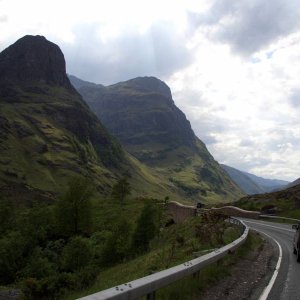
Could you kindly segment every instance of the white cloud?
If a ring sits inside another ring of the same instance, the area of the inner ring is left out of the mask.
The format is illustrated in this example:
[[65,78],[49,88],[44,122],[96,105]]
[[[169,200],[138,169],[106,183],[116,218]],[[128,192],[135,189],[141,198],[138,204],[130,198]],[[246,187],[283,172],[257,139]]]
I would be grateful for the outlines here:
[[[268,177],[292,180],[299,177],[298,163],[300,159],[300,139],[299,108],[295,109],[300,101],[300,56],[300,43],[298,43],[298,33],[293,34],[271,45],[263,51],[258,52],[248,59],[239,58],[229,50],[228,45],[213,42],[208,40],[203,33],[197,32],[192,43],[197,59],[191,66],[171,76],[169,83],[172,88],[175,101],[191,121],[192,126],[199,137],[208,142],[208,148],[217,160],[228,165]],[[185,97],[189,97],[192,89],[192,102]]]

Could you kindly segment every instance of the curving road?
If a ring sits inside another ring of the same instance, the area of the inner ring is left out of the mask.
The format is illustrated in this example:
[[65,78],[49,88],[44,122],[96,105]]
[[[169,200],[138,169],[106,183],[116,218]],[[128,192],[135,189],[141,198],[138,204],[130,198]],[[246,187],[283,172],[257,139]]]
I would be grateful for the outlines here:
[[279,248],[281,247],[282,251],[282,259],[278,261],[280,264],[278,274],[275,272],[273,277],[274,283],[270,291],[265,293],[260,299],[263,300],[293,300],[300,299],[300,263],[296,263],[296,257],[293,253],[292,246],[293,237],[295,230],[293,230],[291,225],[256,220],[242,219],[250,228],[267,235],[270,239],[275,248],[276,258],[277,262],[280,252]]

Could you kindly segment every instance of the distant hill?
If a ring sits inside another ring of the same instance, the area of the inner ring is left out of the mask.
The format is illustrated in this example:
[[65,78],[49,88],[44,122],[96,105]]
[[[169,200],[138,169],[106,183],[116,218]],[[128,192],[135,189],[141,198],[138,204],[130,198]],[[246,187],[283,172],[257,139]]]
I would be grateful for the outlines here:
[[286,185],[285,188],[289,188],[300,184],[300,178],[299,178],[294,181]]
[[267,179],[233,168],[223,164],[220,166],[228,173],[231,178],[245,193],[249,195],[265,193],[276,190],[277,189],[284,188],[288,182],[283,180],[271,179]]
[[242,172],[245,174],[250,178],[257,184],[265,190],[265,192],[271,192],[278,189],[283,188],[289,183],[288,181],[275,179],[268,179],[257,176],[246,172]]
[[213,158],[202,141],[195,136],[190,124],[183,112],[178,109],[173,100],[170,89],[165,83],[154,77],[140,77],[108,86],[81,86],[78,90],[90,107],[112,134],[116,136],[126,150],[143,163],[160,174],[164,178],[163,182],[174,185],[182,197],[197,201],[211,202],[224,201],[231,201],[242,196],[241,190],[234,184],[226,173]]
[[269,193],[252,195],[247,196],[242,198],[233,205],[246,209],[260,211],[265,214],[274,214],[292,218],[300,219],[300,185],[295,185],[295,186],[278,191]]
[[[85,81],[80,79],[75,76],[67,74],[67,75],[69,79],[72,83],[72,84],[77,90],[82,87],[85,86],[97,86],[97,85],[97,84],[91,82]],[[99,86],[100,86],[102,85],[98,85]]]
[[228,174],[231,178],[246,194],[250,195],[264,193],[265,191],[263,188],[256,183],[248,176],[243,172],[236,169],[223,164],[221,164],[221,166]]

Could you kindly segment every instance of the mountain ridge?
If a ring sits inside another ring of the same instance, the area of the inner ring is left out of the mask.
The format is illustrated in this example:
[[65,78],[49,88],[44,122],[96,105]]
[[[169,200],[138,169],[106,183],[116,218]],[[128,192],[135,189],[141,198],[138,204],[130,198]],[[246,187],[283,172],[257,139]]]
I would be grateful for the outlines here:
[[255,175],[247,172],[236,169],[227,165],[221,164],[221,166],[229,175],[241,189],[249,195],[265,193],[271,192],[277,189],[281,189],[285,187],[288,182],[283,180],[273,179],[268,179],[261,177]]
[[[69,180],[74,176],[80,175],[91,179],[95,184],[97,192],[102,195],[108,195],[117,179],[127,174],[132,185],[134,195],[150,197],[156,197],[169,195],[173,198],[178,199],[171,185],[167,186],[160,184],[159,175],[144,166],[125,151],[119,143],[105,128],[83,100],[81,96],[70,83],[65,71],[65,63],[63,54],[58,46],[39,36],[25,36],[0,53],[0,84],[1,88],[0,101],[0,183],[1,195],[12,199],[52,198],[63,191]],[[12,62],[13,68],[7,70]],[[58,61],[58,69],[54,68]],[[18,75],[22,70],[26,73]]]
[[180,189],[182,194],[196,200],[207,201],[211,199],[223,201],[222,198],[236,198],[242,195],[239,189],[219,166],[208,151],[205,145],[194,133],[189,122],[183,112],[179,110],[175,104],[169,87],[162,81],[154,77],[140,77],[108,86],[82,86],[78,90],[91,108],[110,132],[118,138],[127,151],[148,166],[157,170],[170,182]]

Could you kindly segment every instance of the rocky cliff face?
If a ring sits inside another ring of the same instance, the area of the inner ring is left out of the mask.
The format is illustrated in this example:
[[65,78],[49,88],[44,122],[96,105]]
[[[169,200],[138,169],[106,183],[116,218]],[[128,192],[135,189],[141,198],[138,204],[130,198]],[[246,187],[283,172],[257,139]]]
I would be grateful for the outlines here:
[[12,190],[8,186],[22,187],[30,190],[58,192],[71,177],[78,174],[96,179],[99,190],[104,192],[106,188],[112,184],[112,179],[119,175],[113,169],[125,163],[125,155],[120,145],[108,132],[102,125],[70,83],[65,71],[65,64],[64,57],[59,47],[40,36],[26,36],[0,53],[0,187],[6,190]]
[[169,87],[161,81],[152,77],[138,78],[104,88],[103,86],[89,87],[81,87],[79,90],[82,94],[91,108],[110,131],[113,134],[121,141],[136,158],[148,163],[153,162],[171,148],[177,148],[181,146],[192,147],[195,145],[196,138],[186,117],[174,104]]
[[183,112],[178,109],[173,101],[170,89],[165,83],[153,77],[144,77],[130,80],[106,87],[101,85],[89,86],[81,86],[78,90],[91,108],[111,133],[117,137],[128,151],[141,161],[162,174],[167,181],[180,191],[182,197],[188,197],[197,201],[218,201],[235,199],[243,194],[220,167],[207,150],[205,146],[195,135],[189,122]]
[[42,36],[33,36],[27,35],[20,39],[15,43],[3,51],[0,56],[0,82],[7,84],[19,84],[23,85],[29,82],[36,81],[52,85],[63,86],[72,90],[72,87],[66,75],[66,70],[64,57],[58,46],[46,40],[46,38]]
[[173,183],[166,180],[159,172],[144,165],[125,151],[118,142],[103,126],[95,115],[70,83],[65,71],[65,63],[63,55],[59,47],[40,36],[26,36],[0,53],[0,196],[22,202],[33,199],[42,200],[48,199],[63,191],[70,178],[76,175],[81,175],[88,178],[95,183],[98,192],[103,195],[110,194],[112,185],[122,176],[127,175],[133,189],[133,195],[137,196],[163,198],[168,195],[175,200],[182,199]]

